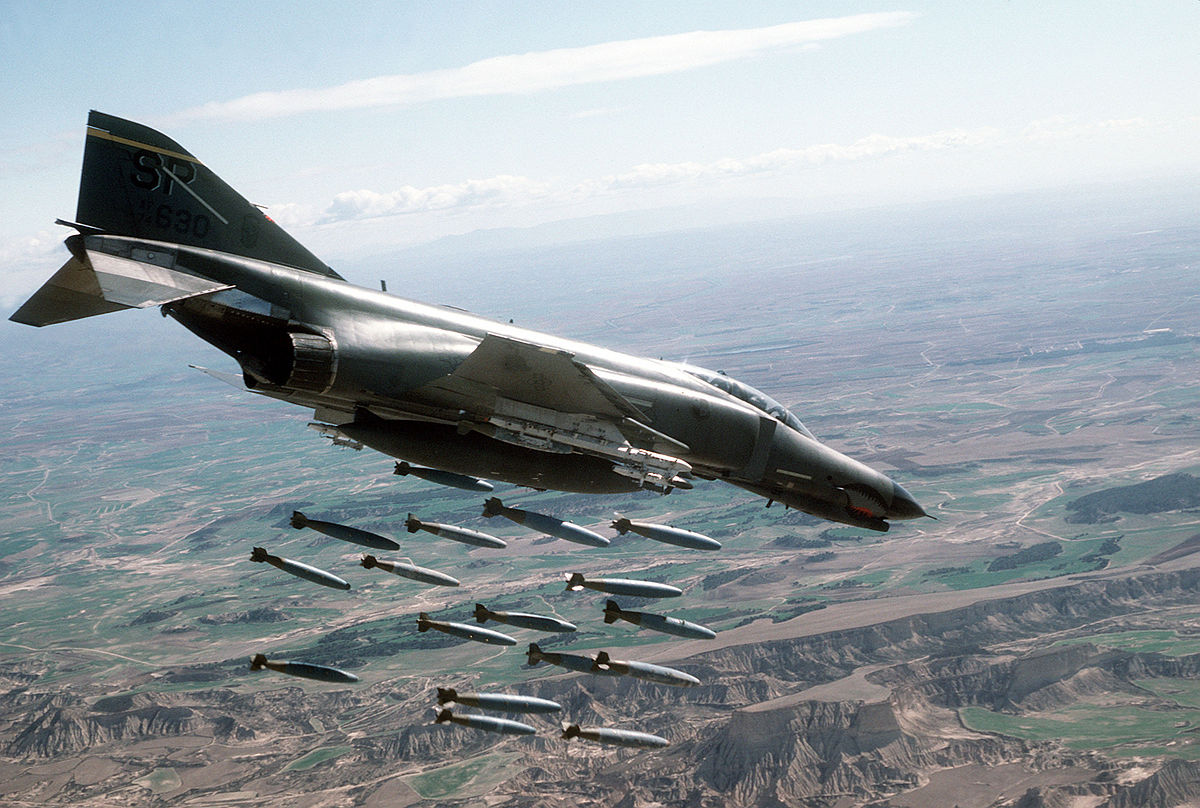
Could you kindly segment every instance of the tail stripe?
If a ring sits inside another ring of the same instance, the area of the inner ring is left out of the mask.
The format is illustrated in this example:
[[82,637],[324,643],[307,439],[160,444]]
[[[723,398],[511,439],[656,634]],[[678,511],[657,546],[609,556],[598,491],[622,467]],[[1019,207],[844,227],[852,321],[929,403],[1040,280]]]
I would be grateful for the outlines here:
[[94,126],[87,126],[87,136],[99,138],[120,144],[157,153],[162,155],[190,162],[202,166],[203,164],[193,156],[186,153],[173,151],[149,144],[118,136]]

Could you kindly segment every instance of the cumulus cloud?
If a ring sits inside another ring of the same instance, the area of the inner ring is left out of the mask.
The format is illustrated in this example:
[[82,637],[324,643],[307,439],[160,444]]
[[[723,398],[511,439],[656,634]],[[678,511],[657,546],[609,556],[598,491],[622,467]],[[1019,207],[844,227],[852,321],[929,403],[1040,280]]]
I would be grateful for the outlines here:
[[645,164],[636,166],[628,171],[580,184],[575,191],[580,195],[636,188],[646,188],[714,178],[746,176],[816,167],[830,163],[852,162],[889,156],[907,152],[944,150],[981,145],[998,140],[1004,136],[997,129],[983,128],[972,130],[948,130],[927,135],[910,137],[897,137],[873,134],[850,144],[819,144],[797,149],[782,148],[744,158],[727,158],[707,163],[687,162],[668,164]]
[[782,148],[743,158],[727,158],[705,163],[694,161],[637,165],[622,173],[583,181],[567,186],[510,175],[425,188],[406,187],[390,192],[359,190],[339,193],[318,221],[322,224],[397,215],[471,208],[489,205],[517,206],[540,200],[573,201],[634,190],[663,187],[693,182],[758,175],[814,168],[829,163],[841,163],[875,159],[908,152],[945,150],[982,145],[1001,140],[1004,136],[999,130],[984,128],[972,130],[948,130],[922,136],[898,137],[874,134],[848,144],[821,144],[795,149]]
[[1021,135],[1023,139],[1030,141],[1081,139],[1118,131],[1128,131],[1148,128],[1150,125],[1148,121],[1140,117],[1087,122],[1080,122],[1071,116],[1060,115],[1032,122],[1023,129]]
[[406,186],[394,191],[381,193],[369,190],[350,191],[337,194],[318,222],[325,223],[422,212],[429,212],[503,204],[520,204],[549,195],[550,184],[519,176],[501,175],[493,178],[421,188]]
[[70,231],[64,229],[56,232],[42,230],[35,235],[0,243],[0,264],[6,268],[0,279],[0,310],[9,311],[21,303],[44,282],[70,257],[62,242]]
[[310,225],[317,220],[319,213],[313,206],[299,203],[279,203],[262,206],[263,211],[273,221],[285,230],[293,227]]
[[324,88],[311,88],[258,93],[223,102],[213,102],[181,112],[177,119],[247,120],[287,116],[302,113],[417,104],[437,99],[510,94],[525,94],[577,85],[674,73],[747,58],[772,50],[807,45],[874,30],[907,24],[917,15],[907,12],[886,12],[804,21],[751,29],[703,31],[603,43],[595,45],[493,57],[456,68],[409,74],[379,76]]
[[847,144],[828,143],[796,148],[781,148],[740,158],[724,158],[708,162],[689,162],[638,164],[623,172],[566,184],[508,175],[421,188],[406,186],[390,192],[359,190],[339,193],[319,217],[308,218],[322,224],[397,215],[456,210],[486,206],[521,206],[535,201],[576,202],[594,197],[701,182],[812,169],[831,164],[852,163],[914,153],[939,152],[1011,144],[1096,137],[1114,132],[1152,128],[1152,124],[1141,118],[1115,119],[1082,123],[1062,116],[1032,122],[1014,133],[991,127],[945,130],[923,135],[900,137],[874,133]]

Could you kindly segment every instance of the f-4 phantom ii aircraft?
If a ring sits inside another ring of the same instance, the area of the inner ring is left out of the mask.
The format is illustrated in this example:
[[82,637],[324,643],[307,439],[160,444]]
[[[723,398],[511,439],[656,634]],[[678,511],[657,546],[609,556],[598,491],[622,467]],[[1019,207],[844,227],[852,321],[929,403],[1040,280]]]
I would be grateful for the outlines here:
[[927,515],[910,494],[884,475],[820,443],[798,418],[770,397],[728,376],[685,364],[641,358],[352,285],[327,266],[176,142],[144,125],[93,111],[89,117],[77,211],[66,245],[72,257],[9,319],[37,327],[125,309],[155,306],[239,362],[246,389],[311,409],[324,433],[451,474],[505,481],[519,486],[590,493],[691,488],[695,479],[720,480],[822,518],[884,532],[892,521]]

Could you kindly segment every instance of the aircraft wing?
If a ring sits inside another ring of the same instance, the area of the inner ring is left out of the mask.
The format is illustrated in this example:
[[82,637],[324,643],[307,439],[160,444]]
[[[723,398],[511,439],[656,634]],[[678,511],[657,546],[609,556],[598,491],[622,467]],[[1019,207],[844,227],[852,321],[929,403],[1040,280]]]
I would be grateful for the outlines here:
[[645,415],[626,399],[599,378],[585,365],[575,360],[570,352],[526,342],[489,333],[480,344],[443,383],[450,387],[465,386],[487,398],[501,398],[551,410],[591,415],[606,419],[644,419]]
[[624,444],[659,452],[676,453],[688,451],[686,445],[648,426],[646,414],[595,374],[569,351],[489,333],[453,373],[430,384],[464,399],[483,403],[472,415],[504,430],[502,436],[513,433],[537,434],[547,445],[563,441],[577,448],[595,449],[608,455]]

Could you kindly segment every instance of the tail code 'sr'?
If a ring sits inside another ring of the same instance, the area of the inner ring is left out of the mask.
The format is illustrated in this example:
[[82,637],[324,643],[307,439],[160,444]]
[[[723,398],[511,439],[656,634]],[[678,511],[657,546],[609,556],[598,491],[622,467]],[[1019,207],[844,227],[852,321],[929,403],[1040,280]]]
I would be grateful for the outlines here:
[[92,110],[89,118],[75,222],[97,232],[200,247],[280,264],[334,278],[341,277],[176,142],[150,127]]

